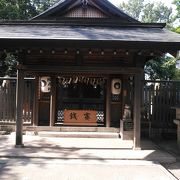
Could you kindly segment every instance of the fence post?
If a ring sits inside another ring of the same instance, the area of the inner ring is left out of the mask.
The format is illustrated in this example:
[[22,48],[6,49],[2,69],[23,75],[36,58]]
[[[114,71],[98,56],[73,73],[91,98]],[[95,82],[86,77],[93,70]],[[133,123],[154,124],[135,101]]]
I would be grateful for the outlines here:
[[23,112],[23,107],[24,91],[24,72],[22,70],[18,70],[17,73],[17,78],[16,95],[16,143],[15,147],[19,148],[23,146],[23,114],[22,116]]

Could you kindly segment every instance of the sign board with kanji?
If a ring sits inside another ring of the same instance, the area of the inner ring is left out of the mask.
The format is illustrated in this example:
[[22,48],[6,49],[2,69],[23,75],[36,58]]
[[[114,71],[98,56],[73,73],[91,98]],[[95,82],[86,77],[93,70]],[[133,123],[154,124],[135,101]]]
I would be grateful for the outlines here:
[[65,126],[67,124],[71,125],[70,124],[74,125],[78,124],[76,125],[97,125],[97,111],[91,110],[65,110],[64,113],[64,122]]

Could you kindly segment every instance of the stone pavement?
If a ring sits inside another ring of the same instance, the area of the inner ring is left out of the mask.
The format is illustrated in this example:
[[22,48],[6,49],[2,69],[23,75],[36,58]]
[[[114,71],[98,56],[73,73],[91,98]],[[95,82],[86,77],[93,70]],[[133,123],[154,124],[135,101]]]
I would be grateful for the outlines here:
[[[171,165],[176,162],[176,158],[168,153],[164,151],[159,150],[151,141],[143,141],[143,149],[135,151],[131,149],[132,147],[132,141],[122,141],[119,139],[73,138],[44,138],[36,136],[24,136],[24,141],[25,147],[20,149],[14,148],[14,143],[15,137],[12,135],[8,136],[0,136],[0,179],[23,180],[32,180],[41,179],[46,180],[53,179],[72,180],[94,180],[98,179],[109,180],[142,180],[164,180],[177,179],[168,171],[158,163],[163,163],[166,165]],[[179,166],[175,168],[179,173]]]
[[176,157],[177,162],[172,163],[168,163],[164,164],[165,169],[166,168],[173,174],[180,179],[180,151],[177,144],[177,140],[162,140],[160,141],[156,141],[157,146],[161,149],[162,149],[167,152],[168,152],[174,156],[175,157]]
[[0,163],[0,179],[3,180],[46,180],[100,180],[98,179],[107,180],[175,180],[175,178],[164,168],[161,165],[149,162],[139,161],[116,161],[118,162],[111,161],[101,162],[89,160],[89,161],[82,160],[76,161],[78,160],[61,160],[27,159],[17,159],[15,160],[9,160],[11,161],[4,160],[4,163]]

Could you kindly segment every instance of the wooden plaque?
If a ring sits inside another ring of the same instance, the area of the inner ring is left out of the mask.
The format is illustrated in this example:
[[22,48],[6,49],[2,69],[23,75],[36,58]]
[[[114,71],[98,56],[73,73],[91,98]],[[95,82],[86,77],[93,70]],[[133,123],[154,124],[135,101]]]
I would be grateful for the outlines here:
[[67,124],[83,124],[81,125],[86,124],[84,125],[89,124],[97,124],[97,111],[91,110],[65,110],[64,113],[64,123]]

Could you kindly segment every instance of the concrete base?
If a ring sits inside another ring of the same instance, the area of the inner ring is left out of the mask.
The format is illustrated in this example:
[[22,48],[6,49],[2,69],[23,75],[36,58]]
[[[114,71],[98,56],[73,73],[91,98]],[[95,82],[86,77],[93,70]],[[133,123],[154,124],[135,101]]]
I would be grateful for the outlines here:
[[26,128],[26,135],[38,135],[42,137],[58,137],[75,138],[119,138],[119,128],[115,128],[99,127],[60,127],[38,126],[32,126]]
[[135,132],[131,131],[124,131],[124,132],[120,134],[121,139],[124,140],[133,140],[133,133]]
[[67,138],[119,138],[119,134],[118,133],[102,132],[54,132],[40,131],[39,133],[38,131],[38,136],[43,137],[52,137]]
[[[125,130],[125,127],[124,126],[126,122],[122,120],[120,122],[120,136],[122,140],[133,140],[134,134],[133,129],[131,130]],[[132,123],[131,119],[129,122]]]
[[136,151],[143,149],[140,147],[133,147],[133,150],[138,150]]
[[56,126],[51,127],[47,126],[28,126],[30,127],[26,127],[26,131],[32,131],[36,132],[43,131],[47,131],[51,132],[49,131],[62,132],[114,132],[119,133],[119,128],[114,128],[110,127],[112,128],[102,127],[80,127],[64,126],[65,127],[61,126],[62,127]]
[[25,147],[23,143],[22,145],[15,145],[15,148],[24,148]]

